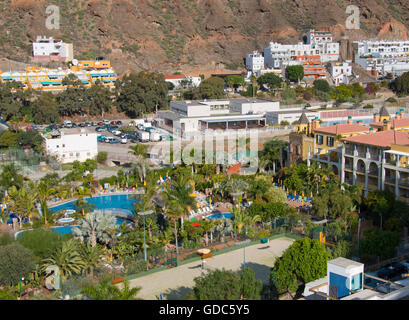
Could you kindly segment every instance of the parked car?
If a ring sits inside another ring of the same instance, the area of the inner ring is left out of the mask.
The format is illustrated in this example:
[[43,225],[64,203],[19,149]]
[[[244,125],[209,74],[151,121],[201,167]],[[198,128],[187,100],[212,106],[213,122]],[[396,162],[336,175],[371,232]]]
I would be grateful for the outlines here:
[[98,124],[96,125],[100,126],[104,126],[106,124],[104,122],[100,121],[96,123]]
[[70,122],[71,123],[66,123],[64,124],[64,128],[73,128],[73,124]]
[[72,123],[72,128],[77,128],[78,126],[76,123]]
[[114,134],[116,136],[121,136],[122,134],[122,132],[118,130],[114,130],[113,132],[112,130],[112,134]]
[[85,125],[86,127],[90,127],[93,125],[89,122],[86,122]]
[[98,126],[98,122],[95,122],[95,121],[90,124],[93,126]]
[[78,126],[81,127],[85,127],[86,126],[85,123],[79,123]]
[[120,139],[112,138],[109,143],[114,144],[122,142],[119,140]]
[[111,121],[110,124],[113,125],[117,125],[117,121]]
[[122,121],[118,120],[117,122],[116,120],[116,124],[119,126],[122,125]]
[[126,138],[122,138],[121,140],[121,144],[126,144],[128,141],[128,139]]
[[103,135],[98,135],[97,137],[97,141],[100,142],[105,142],[106,136],[105,134],[101,134]]
[[103,127],[96,127],[95,130],[97,132],[103,132],[107,130]]
[[110,124],[110,121],[108,120],[103,120],[103,122],[102,120],[103,124],[108,125]]

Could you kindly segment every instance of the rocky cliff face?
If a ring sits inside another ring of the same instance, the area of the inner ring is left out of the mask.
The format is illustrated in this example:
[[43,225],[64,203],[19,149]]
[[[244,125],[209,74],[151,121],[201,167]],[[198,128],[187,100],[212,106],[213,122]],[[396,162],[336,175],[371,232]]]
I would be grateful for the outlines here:
[[[344,39],[343,43],[360,38],[408,38],[409,14],[409,1],[404,0],[205,0],[9,0],[0,2],[0,52],[0,56],[28,63],[31,52],[31,42],[39,35],[53,36],[74,44],[74,56],[80,59],[101,56],[111,60],[116,70],[120,73],[132,71],[191,72],[199,74],[205,70],[226,69],[241,69],[244,55],[254,50],[262,51],[269,41],[280,41],[286,43],[295,43],[301,40],[309,28],[332,30],[337,40]],[[45,23],[47,16],[45,8],[51,4],[57,5],[60,10],[60,30],[47,30]],[[345,25],[348,16],[345,12],[346,7],[353,4],[360,8],[360,30],[346,30]]]

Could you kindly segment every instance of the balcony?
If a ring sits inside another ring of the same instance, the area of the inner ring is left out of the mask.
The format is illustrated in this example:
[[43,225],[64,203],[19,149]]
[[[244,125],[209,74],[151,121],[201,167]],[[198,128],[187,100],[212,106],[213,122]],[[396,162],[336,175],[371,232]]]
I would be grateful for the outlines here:
[[354,150],[351,148],[345,148],[345,154],[351,156],[355,155],[354,154]]
[[351,163],[346,162],[345,165],[345,169],[352,170],[353,170],[353,164]]
[[385,183],[395,184],[395,177],[385,177]]
[[399,186],[405,187],[409,188],[409,181],[405,179],[406,180],[399,180],[398,182]]

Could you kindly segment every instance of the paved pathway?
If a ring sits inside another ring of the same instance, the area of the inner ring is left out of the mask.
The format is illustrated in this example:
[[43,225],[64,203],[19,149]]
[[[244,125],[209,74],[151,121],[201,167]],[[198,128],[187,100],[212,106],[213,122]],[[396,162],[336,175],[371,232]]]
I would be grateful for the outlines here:
[[[152,300],[158,299],[159,295],[163,294],[165,299],[171,300],[182,299],[190,291],[194,284],[193,279],[201,275],[201,261],[197,261],[177,267],[158,272],[129,281],[131,286],[139,286],[142,288],[138,296],[143,299]],[[271,240],[268,244],[258,244],[245,248],[246,265],[250,267],[255,271],[256,277],[266,283],[268,282],[270,271],[276,257],[281,256],[282,252],[290,246],[293,240],[286,238]],[[239,270],[242,266],[244,254],[244,249],[239,249],[227,253],[218,255],[206,260],[206,264],[209,269],[215,268],[222,269]]]

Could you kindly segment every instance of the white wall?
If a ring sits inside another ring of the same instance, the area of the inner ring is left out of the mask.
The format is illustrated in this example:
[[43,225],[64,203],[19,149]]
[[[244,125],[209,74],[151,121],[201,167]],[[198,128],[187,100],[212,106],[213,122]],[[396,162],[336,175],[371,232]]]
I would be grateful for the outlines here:
[[57,156],[58,160],[63,163],[70,163],[76,160],[81,162],[89,159],[93,159],[98,155],[97,138],[98,134],[96,133],[62,134],[61,137],[56,139],[45,139],[46,147],[46,151],[48,154]]

